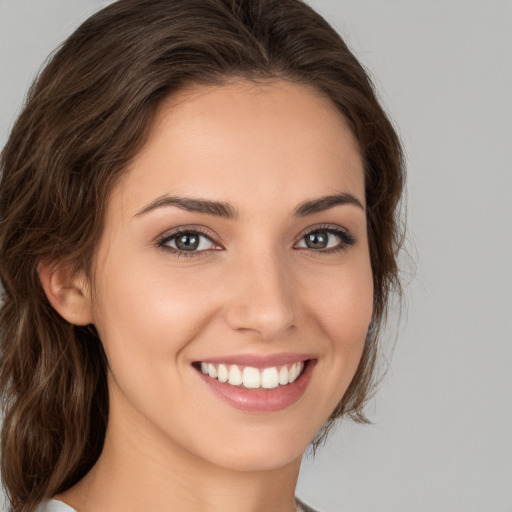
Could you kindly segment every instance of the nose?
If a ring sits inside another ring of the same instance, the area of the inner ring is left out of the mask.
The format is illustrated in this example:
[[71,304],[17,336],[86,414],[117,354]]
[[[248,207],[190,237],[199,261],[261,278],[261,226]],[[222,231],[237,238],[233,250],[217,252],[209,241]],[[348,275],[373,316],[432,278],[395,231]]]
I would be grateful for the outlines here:
[[252,332],[268,342],[284,337],[296,324],[296,310],[295,303],[297,298],[294,292],[294,285],[290,270],[285,263],[275,254],[262,255],[261,252],[253,257],[242,258],[238,265],[231,269],[233,273],[230,277],[229,282],[228,300],[224,308],[224,316],[227,323],[233,330]]

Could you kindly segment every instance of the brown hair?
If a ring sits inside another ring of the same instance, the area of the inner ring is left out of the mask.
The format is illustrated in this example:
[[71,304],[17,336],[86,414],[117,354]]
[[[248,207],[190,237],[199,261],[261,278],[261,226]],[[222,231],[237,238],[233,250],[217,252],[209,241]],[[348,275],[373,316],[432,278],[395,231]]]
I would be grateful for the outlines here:
[[159,105],[171,94],[191,83],[221,84],[234,77],[255,80],[278,77],[313,86],[329,97],[348,121],[359,144],[364,163],[370,253],[374,284],[374,315],[359,367],[346,393],[315,442],[319,442],[335,419],[347,415],[360,422],[367,421],[362,410],[373,388],[378,333],[385,316],[391,290],[399,288],[396,255],[402,239],[398,211],[404,178],[402,152],[398,137],[376,98],[368,75],[332,27],[301,0],[120,0],[92,16],[76,30],[55,54],[30,89],[25,106],[1,155],[0,216],[0,276],[4,289],[0,319],[1,339],[0,389],[3,401],[4,420],[1,438],[2,476],[13,512],[32,512],[41,501],[72,486],[90,470],[101,452],[108,417],[107,362],[94,327],[71,326],[52,309],[41,286],[36,266],[43,260],[67,263],[90,274],[92,257],[102,229],[109,194],[120,175],[143,144]]

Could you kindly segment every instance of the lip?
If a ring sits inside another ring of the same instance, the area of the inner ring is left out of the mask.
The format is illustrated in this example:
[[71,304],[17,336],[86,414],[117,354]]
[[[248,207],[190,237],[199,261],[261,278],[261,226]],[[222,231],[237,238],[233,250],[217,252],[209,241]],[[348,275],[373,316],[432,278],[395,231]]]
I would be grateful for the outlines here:
[[[290,353],[262,358],[257,357],[237,358],[237,362],[229,363],[230,358],[216,359],[208,359],[203,361],[218,364],[242,364],[241,359],[249,366],[260,368],[271,366],[276,366],[299,361],[305,361],[305,368],[301,375],[292,383],[272,389],[248,389],[241,386],[233,386],[227,383],[223,383],[204,374],[195,367],[197,375],[213,394],[236,409],[248,412],[274,412],[282,410],[296,403],[303,395],[310,381],[317,360],[308,358],[304,359],[297,359],[297,354],[293,355],[293,359],[289,359]],[[280,359],[285,356],[289,358]],[[275,361],[279,361],[276,365]]]

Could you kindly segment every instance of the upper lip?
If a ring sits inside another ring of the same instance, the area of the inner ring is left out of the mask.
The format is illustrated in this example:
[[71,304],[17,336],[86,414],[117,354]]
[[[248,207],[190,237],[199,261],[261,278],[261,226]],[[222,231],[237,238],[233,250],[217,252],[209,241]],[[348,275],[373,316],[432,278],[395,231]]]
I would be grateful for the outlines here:
[[248,354],[232,355],[213,357],[209,357],[196,361],[197,363],[202,362],[214,364],[222,364],[246,366],[257,368],[264,368],[268,367],[281,366],[298,362],[310,360],[315,358],[313,354],[295,353],[277,353],[279,354],[266,355]]

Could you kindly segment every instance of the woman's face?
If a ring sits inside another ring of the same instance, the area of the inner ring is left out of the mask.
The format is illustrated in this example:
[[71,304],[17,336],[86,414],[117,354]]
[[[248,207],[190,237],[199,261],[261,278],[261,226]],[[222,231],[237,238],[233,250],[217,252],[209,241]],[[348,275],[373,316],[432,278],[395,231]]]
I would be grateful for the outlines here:
[[194,86],[172,97],[160,110],[148,140],[114,190],[108,206],[106,225],[95,259],[93,316],[110,365],[110,434],[117,439],[133,439],[156,457],[176,456],[237,470],[273,469],[297,461],[344,394],[358,366],[372,312],[373,288],[366,229],[363,167],[358,147],[344,119],[327,99],[305,86],[279,80],[257,85],[244,81],[218,86]]

